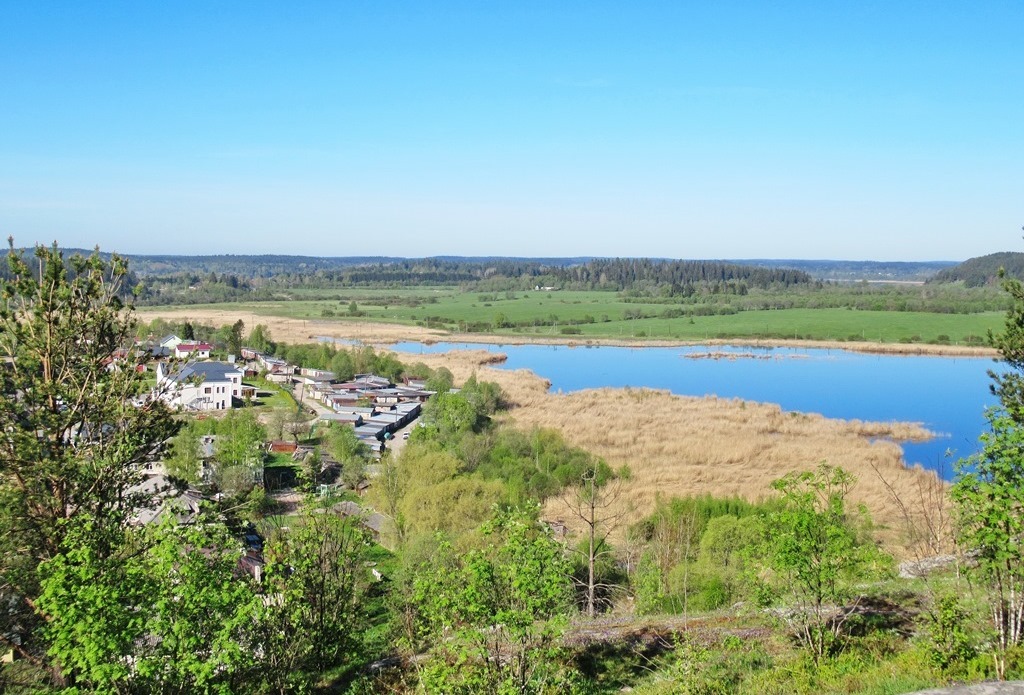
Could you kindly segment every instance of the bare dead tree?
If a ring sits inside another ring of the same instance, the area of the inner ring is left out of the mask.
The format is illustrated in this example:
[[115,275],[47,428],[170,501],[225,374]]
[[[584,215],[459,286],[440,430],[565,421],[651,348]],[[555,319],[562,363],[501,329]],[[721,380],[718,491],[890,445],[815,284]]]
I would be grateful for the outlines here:
[[917,476],[915,484],[907,493],[901,494],[873,461],[872,469],[885,488],[889,496],[899,511],[907,544],[913,558],[918,561],[948,553],[954,550],[955,539],[953,509],[948,486],[937,474]]
[[567,489],[561,498],[571,515],[583,522],[587,545],[585,550],[576,550],[584,557],[587,567],[587,578],[581,584],[585,594],[585,609],[588,617],[593,618],[596,612],[599,592],[611,590],[611,585],[600,581],[597,575],[597,565],[602,558],[613,554],[614,550],[608,539],[625,519],[630,510],[622,501],[624,480],[614,475],[601,481],[597,467],[589,467],[582,476],[579,484]]

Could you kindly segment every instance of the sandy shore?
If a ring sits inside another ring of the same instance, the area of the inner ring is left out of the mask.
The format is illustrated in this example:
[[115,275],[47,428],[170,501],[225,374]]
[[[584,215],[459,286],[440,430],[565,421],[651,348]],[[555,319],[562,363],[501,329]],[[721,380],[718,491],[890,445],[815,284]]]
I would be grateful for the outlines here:
[[245,322],[247,330],[258,323],[267,326],[273,338],[287,342],[313,342],[320,336],[348,339],[375,345],[387,345],[399,342],[450,342],[507,345],[546,344],[573,346],[598,345],[632,347],[720,346],[729,345],[765,348],[778,347],[838,349],[873,354],[995,357],[999,354],[990,348],[953,345],[886,343],[854,341],[767,340],[749,339],[719,339],[699,341],[640,339],[627,340],[602,338],[586,339],[550,336],[520,336],[459,333],[408,325],[352,321],[302,320],[227,310],[205,309],[197,310],[169,310],[148,308],[137,312],[140,319],[146,322],[158,317],[173,321],[189,321],[216,326],[231,324],[240,318]]
[[[459,383],[471,375],[500,384],[514,405],[505,417],[520,428],[548,427],[560,430],[568,442],[601,456],[615,468],[626,464],[633,474],[622,500],[633,520],[650,513],[659,497],[678,495],[738,495],[754,501],[769,496],[771,482],[791,471],[811,469],[824,462],[845,468],[859,480],[851,493],[851,503],[866,505],[888,545],[906,556],[905,515],[890,493],[894,489],[912,512],[935,514],[936,501],[945,506],[944,485],[932,472],[905,465],[898,442],[926,439],[931,435],[915,423],[877,423],[829,419],[819,415],[783,411],[778,405],[711,397],[686,397],[649,389],[596,389],[567,394],[552,394],[547,381],[526,370],[508,371],[487,366],[495,361],[495,354],[482,349],[433,354],[398,354],[402,361],[449,367]],[[415,327],[357,322],[316,322],[206,310],[199,312],[148,311],[140,315],[145,321],[157,315],[176,321],[187,319],[221,325],[243,318],[249,328],[257,322],[266,325],[275,339],[291,342],[313,341],[319,336],[344,338],[382,346],[401,341],[454,341],[511,344],[550,341],[457,335]],[[947,346],[880,345],[786,341],[776,345],[866,350],[896,354],[962,355],[983,356],[995,353],[980,349],[954,349]],[[603,341],[591,344],[676,346],[689,343],[659,341],[637,342]],[[550,517],[573,523],[555,500],[544,511]],[[711,344],[766,346],[762,341],[717,341]],[[566,345],[586,343],[557,341]]]

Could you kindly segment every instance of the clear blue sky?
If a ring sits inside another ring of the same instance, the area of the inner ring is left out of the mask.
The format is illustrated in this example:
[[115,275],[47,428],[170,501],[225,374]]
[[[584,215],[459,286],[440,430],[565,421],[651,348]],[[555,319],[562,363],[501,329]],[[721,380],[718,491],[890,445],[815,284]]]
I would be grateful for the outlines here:
[[133,253],[279,253],[325,255],[587,255],[713,258],[961,259],[1024,245],[1024,2],[828,2],[570,2],[183,2],[8,2],[0,7],[0,232],[22,245],[39,241]]

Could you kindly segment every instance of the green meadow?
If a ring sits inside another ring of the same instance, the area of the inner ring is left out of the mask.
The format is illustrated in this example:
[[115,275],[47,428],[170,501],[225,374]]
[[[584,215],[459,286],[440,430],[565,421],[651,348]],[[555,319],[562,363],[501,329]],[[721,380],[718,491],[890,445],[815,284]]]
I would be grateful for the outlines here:
[[646,339],[699,340],[722,338],[783,339],[966,344],[981,344],[988,330],[1002,326],[1004,312],[948,313],[837,308],[750,309],[730,303],[743,301],[733,297],[704,297],[689,303],[661,302],[647,298],[630,298],[614,292],[589,291],[469,292],[450,287],[422,288],[409,289],[293,290],[279,301],[193,305],[189,309],[235,310],[246,323],[258,323],[261,315],[313,321],[368,321],[413,325],[462,333],[482,333],[512,336],[539,336],[590,339]]

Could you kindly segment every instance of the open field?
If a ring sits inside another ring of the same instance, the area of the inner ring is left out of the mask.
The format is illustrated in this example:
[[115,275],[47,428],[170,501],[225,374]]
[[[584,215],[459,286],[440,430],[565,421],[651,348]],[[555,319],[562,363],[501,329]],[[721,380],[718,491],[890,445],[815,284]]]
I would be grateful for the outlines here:
[[[781,340],[801,339],[848,342],[980,344],[989,329],[999,328],[1003,320],[1003,312],[959,313],[859,310],[839,308],[754,309],[728,313],[727,305],[681,305],[625,301],[619,294],[608,292],[545,292],[478,294],[439,288],[416,290],[360,290],[338,295],[338,299],[301,299],[146,309],[143,314],[210,316],[210,312],[244,318],[248,326],[272,317],[322,323],[374,322],[449,332],[457,336],[471,336],[482,332],[504,338],[512,336],[617,340],[656,339],[686,341],[735,338]],[[676,315],[686,311],[718,312],[713,315]],[[357,315],[349,314],[353,300]],[[325,296],[323,289],[314,296]]]
[[210,307],[145,309],[138,312],[140,320],[149,322],[158,317],[174,322],[188,321],[215,326],[230,324],[241,318],[249,329],[256,324],[266,325],[275,340],[291,343],[313,342],[320,336],[348,339],[378,345],[408,341],[431,342],[445,341],[512,344],[535,343],[576,344],[580,343],[635,346],[664,346],[690,344],[739,344],[837,348],[863,352],[899,354],[995,355],[991,349],[974,345],[864,341],[845,341],[821,339],[765,338],[754,335],[733,338],[673,337],[605,337],[540,333],[457,333],[440,328],[396,323],[379,323],[368,320],[305,319],[260,312],[267,304],[235,305],[220,304]]

